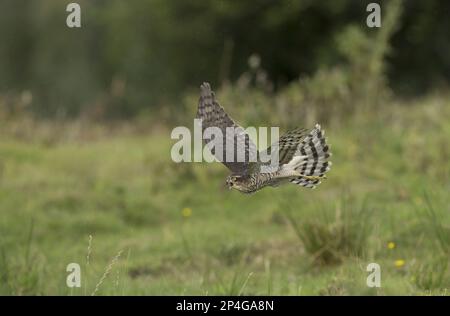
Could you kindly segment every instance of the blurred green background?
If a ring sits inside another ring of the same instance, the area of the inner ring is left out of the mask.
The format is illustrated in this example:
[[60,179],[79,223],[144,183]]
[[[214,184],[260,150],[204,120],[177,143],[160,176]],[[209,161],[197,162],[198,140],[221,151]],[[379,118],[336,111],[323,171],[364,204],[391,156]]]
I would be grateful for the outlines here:
[[[81,1],[81,28],[66,27],[66,1],[1,0],[0,13],[0,295],[126,295],[131,294],[218,295],[446,295],[450,284],[449,258],[450,252],[450,25],[448,1],[381,1],[382,28],[367,28],[366,23],[368,1],[285,1],[162,1]],[[182,125],[192,128],[198,100],[199,84],[209,80],[222,106],[243,126],[281,126],[281,133],[296,126],[310,127],[319,121],[331,143],[333,166],[326,181],[312,191],[292,185],[266,189],[249,196],[225,189],[226,170],[220,163],[174,163],[170,157],[172,127]],[[81,264],[81,288],[66,287],[67,265],[74,262]],[[382,268],[381,288],[368,288],[366,266],[373,261]]]
[[[378,29],[365,27],[367,1],[340,0],[319,2],[315,1],[269,0],[247,1],[166,1],[162,0],[142,1],[78,1],[82,9],[82,27],[71,29],[65,25],[67,1],[40,0],[32,2],[23,0],[0,2],[0,36],[2,43],[0,50],[0,89],[9,96],[29,90],[34,98],[29,110],[41,116],[76,116],[87,111],[104,111],[106,115],[126,117],[168,106],[176,107],[180,98],[188,89],[197,88],[201,82],[208,80],[215,86],[235,81],[248,69],[248,58],[255,54],[259,56],[267,77],[276,91],[302,76],[308,76],[320,69],[342,63],[348,58],[361,58],[361,63],[370,62],[368,56],[380,48],[373,40],[363,43],[361,36],[377,37]],[[403,13],[395,18],[395,29],[388,32],[390,53],[385,56],[385,75],[391,88],[405,95],[418,95],[445,84],[450,77],[449,3],[443,0],[405,1],[402,7]],[[388,12],[382,9],[383,23]],[[384,9],[390,1],[382,1]]]

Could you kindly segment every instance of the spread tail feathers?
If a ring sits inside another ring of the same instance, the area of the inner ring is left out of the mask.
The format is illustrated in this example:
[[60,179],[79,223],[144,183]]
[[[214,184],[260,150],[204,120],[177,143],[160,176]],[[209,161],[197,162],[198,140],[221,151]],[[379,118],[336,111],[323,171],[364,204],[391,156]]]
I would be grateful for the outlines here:
[[300,142],[296,154],[287,165],[295,170],[300,176],[291,179],[290,182],[310,188],[314,188],[320,183],[320,179],[325,178],[325,173],[330,170],[331,162],[328,160],[331,155],[328,145],[324,136],[324,131],[322,131],[320,125],[316,124],[315,128]]

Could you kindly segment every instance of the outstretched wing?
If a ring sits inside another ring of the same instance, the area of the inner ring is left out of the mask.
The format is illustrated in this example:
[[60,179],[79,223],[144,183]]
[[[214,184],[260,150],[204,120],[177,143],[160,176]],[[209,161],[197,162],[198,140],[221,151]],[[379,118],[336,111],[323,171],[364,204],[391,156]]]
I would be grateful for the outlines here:
[[[197,114],[197,118],[202,120],[202,133],[209,127],[216,127],[220,129],[222,136],[222,144],[223,148],[222,153],[216,152],[216,148],[212,145],[212,140],[205,140],[213,155],[235,174],[245,174],[249,173],[252,166],[256,165],[256,161],[257,151],[256,146],[242,127],[236,124],[215,99],[215,94],[211,89],[209,83],[203,83],[201,86],[201,94]],[[227,151],[233,150],[232,155],[229,151],[227,156]],[[238,158],[238,152],[241,153]]]
[[306,128],[297,128],[287,132],[281,136],[277,142],[271,145],[267,150],[270,154],[274,150],[278,150],[279,164],[280,166],[290,162],[298,150],[301,142],[305,139],[309,132]]
[[[332,156],[320,125],[316,124],[315,128],[311,130],[300,128],[290,131],[280,137],[279,141],[266,150],[270,153],[277,150],[279,158],[278,168],[275,170],[270,170],[271,172],[285,168],[292,168],[297,171],[301,176],[288,179],[292,182],[306,187],[313,188],[320,183],[319,179],[323,177],[325,173],[329,171],[331,164],[328,157]],[[270,163],[261,163],[262,168]]]
[[[296,128],[296,129],[289,131],[281,136],[277,142],[273,143],[270,147],[265,150],[264,154],[268,157],[275,159],[277,156],[273,154],[278,154],[278,161],[260,161],[261,167],[266,167],[266,171],[262,170],[260,171],[267,172],[273,172],[278,170],[285,164],[289,163],[296,154],[298,156],[299,146],[302,142],[307,136],[309,132],[307,129],[301,128]],[[261,151],[258,156],[261,157],[262,155]],[[274,166],[273,162],[277,163]]]

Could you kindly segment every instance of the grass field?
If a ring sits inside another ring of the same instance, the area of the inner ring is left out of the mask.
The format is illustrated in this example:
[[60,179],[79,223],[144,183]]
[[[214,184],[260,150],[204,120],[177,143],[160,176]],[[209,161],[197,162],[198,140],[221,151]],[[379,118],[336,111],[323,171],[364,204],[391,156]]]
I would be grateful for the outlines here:
[[[146,131],[76,122],[64,124],[10,120],[2,123],[0,139],[0,294],[13,295],[129,295],[133,294],[160,295],[409,295],[446,294],[450,284],[449,258],[450,246],[450,104],[448,97],[429,97],[408,104],[394,103],[371,115],[365,115],[331,126],[323,125],[332,147],[333,166],[328,179],[314,191],[292,185],[265,189],[253,195],[245,195],[225,189],[226,169],[220,164],[195,163],[175,164],[170,160],[170,129],[155,129]],[[68,288],[66,284],[68,263],[78,263],[81,267],[81,288]],[[381,288],[368,288],[366,266],[373,262],[381,265]]]

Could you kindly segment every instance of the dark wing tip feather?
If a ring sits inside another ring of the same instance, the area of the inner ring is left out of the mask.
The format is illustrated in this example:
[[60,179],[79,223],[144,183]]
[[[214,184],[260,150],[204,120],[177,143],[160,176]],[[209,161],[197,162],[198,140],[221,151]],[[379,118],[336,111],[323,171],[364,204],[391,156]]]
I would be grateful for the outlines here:
[[210,83],[204,82],[200,87],[200,95],[199,104],[197,112],[197,118],[206,119],[208,119],[208,112],[209,112],[214,108],[213,104],[215,100],[214,95],[209,84]]
[[201,91],[201,96],[207,96],[212,94],[211,88],[209,83],[207,82],[203,82],[200,87]]

